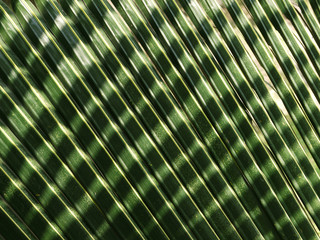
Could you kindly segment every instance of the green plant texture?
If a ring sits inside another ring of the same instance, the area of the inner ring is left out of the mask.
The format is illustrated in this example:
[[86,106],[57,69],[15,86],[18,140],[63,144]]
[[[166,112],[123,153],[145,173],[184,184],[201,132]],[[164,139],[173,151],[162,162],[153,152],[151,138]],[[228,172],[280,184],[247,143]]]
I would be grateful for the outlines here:
[[11,240],[36,239],[90,239],[113,240],[159,239],[196,240],[320,239],[320,0],[58,0],[0,0],[0,239]]

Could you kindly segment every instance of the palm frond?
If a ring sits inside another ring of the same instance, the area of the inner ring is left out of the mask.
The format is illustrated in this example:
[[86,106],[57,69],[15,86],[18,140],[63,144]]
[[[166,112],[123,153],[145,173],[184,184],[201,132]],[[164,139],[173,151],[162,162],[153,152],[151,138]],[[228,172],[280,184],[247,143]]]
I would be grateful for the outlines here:
[[186,1],[166,0],[38,0],[32,1],[22,0],[0,1],[0,239],[247,239],[320,239],[320,83],[319,75],[320,67],[319,8],[318,1],[262,0],[190,0]]

